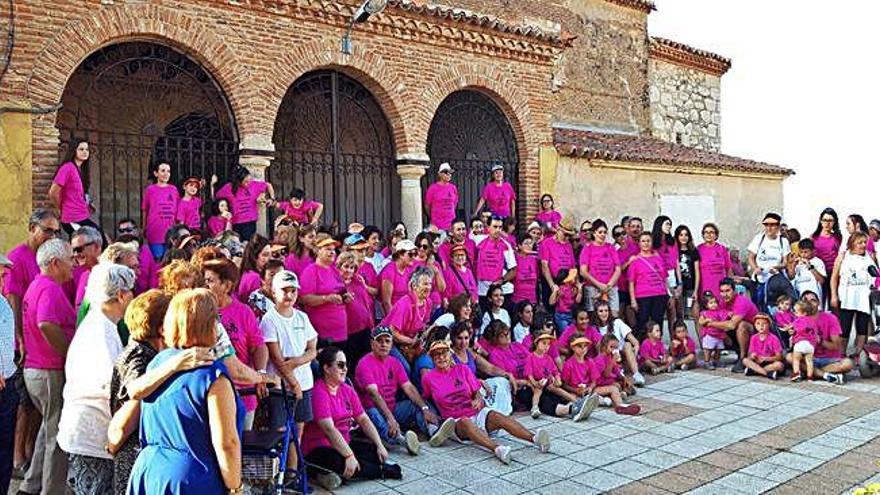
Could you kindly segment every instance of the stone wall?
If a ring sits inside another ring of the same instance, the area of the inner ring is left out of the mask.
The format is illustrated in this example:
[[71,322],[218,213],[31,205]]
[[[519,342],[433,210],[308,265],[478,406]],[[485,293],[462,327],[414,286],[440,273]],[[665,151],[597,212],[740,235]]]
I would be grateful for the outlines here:
[[720,91],[721,76],[652,58],[649,63],[651,131],[653,136],[666,141],[720,153],[721,145],[720,126],[721,122]]

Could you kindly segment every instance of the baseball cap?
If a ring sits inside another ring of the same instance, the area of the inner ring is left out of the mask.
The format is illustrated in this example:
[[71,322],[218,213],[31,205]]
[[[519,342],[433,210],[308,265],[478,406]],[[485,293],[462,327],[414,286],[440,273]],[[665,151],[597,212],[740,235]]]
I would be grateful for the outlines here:
[[448,162],[444,162],[439,165],[438,172],[448,172],[452,174],[453,170],[451,166]]
[[587,345],[591,342],[585,337],[581,336],[573,339],[569,342],[569,346],[572,347],[583,344],[583,345]]
[[385,335],[393,338],[393,333],[390,327],[381,325],[374,328],[371,332],[371,339],[375,340],[379,337]]
[[503,165],[499,163],[495,163],[491,168],[492,173],[493,172],[499,170],[503,170],[504,168],[504,166]]
[[273,292],[289,288],[299,289],[299,283],[297,275],[293,272],[288,270],[281,270],[272,278],[272,288]]
[[192,177],[188,177],[183,183],[183,186],[186,186],[191,183],[194,183],[200,187],[201,187],[202,181],[200,178],[194,176],[190,176]]
[[449,350],[450,348],[449,342],[445,339],[439,339],[430,343],[428,350],[428,354],[433,354],[440,351]]
[[339,242],[334,239],[329,235],[315,242],[315,248],[334,247],[339,247]]
[[417,248],[414,242],[408,239],[405,239],[398,242],[395,246],[394,251],[395,253],[400,252],[412,251],[417,250]]
[[361,249],[365,249],[367,246],[367,242],[362,235],[358,234],[352,234],[345,238],[344,245],[350,249],[358,250]]
[[873,228],[877,230],[880,230],[880,219],[873,219],[869,224],[869,228]]
[[349,224],[347,232],[350,234],[359,234],[365,229],[364,225],[360,223],[355,222],[350,224]]

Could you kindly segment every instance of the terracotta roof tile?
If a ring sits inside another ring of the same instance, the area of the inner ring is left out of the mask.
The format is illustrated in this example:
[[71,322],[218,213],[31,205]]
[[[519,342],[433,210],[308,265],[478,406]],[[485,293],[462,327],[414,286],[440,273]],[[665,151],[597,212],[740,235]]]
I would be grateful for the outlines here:
[[793,170],[778,166],[756,161],[734,157],[714,152],[702,150],[668,142],[652,137],[581,130],[554,128],[554,143],[559,153],[565,156],[583,157],[602,160],[647,163],[663,165],[673,169],[678,166],[693,167],[708,170],[754,173],[774,175],[794,175]]
[[730,59],[717,54],[690,46],[686,44],[659,37],[650,37],[649,53],[651,57],[690,67],[720,76],[727,72],[730,68],[732,63]]
[[629,8],[642,11],[646,13],[656,10],[655,4],[650,0],[606,0],[606,1]]

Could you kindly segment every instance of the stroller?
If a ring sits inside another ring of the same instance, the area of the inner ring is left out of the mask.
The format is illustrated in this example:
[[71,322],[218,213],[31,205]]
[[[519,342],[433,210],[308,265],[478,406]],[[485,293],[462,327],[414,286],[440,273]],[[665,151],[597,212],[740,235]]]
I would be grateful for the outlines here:
[[[295,446],[298,461],[296,470],[299,481],[295,491],[303,494],[307,493],[308,485],[305,463],[299,443],[297,426],[294,416],[294,407],[290,401],[293,397],[287,391],[284,380],[281,380],[281,387],[268,389],[271,396],[284,398],[285,427],[281,430],[266,429],[245,431],[242,437],[242,478],[251,488],[253,493],[272,494],[281,495],[284,491],[285,477],[289,447],[291,443]],[[239,391],[241,395],[256,395],[256,390],[251,388]],[[266,405],[265,400],[258,406],[258,410]]]
[[[763,312],[773,317],[776,312],[776,301],[783,295],[791,296],[792,300],[798,300],[798,294],[795,288],[784,273],[777,273],[767,279],[763,284],[759,284],[754,292],[755,296],[755,302],[761,312]],[[775,318],[773,318],[772,331],[779,339],[784,349],[790,349],[790,335],[786,332],[779,329],[775,322]]]
[[[875,287],[870,294],[871,318],[874,327],[873,332],[873,336],[869,337],[859,357],[859,369],[860,375],[864,378],[869,378],[880,375],[880,342],[876,338],[877,331],[880,326],[880,292]],[[876,278],[880,273],[875,266],[871,266],[868,270],[869,274]]]

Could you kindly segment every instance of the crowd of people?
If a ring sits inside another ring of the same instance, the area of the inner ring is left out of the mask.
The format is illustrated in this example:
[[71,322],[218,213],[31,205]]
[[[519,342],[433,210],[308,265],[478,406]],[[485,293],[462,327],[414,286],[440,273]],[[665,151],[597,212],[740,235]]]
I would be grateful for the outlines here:
[[[699,244],[688,228],[660,215],[646,231],[640,218],[627,216],[616,222],[594,219],[576,225],[558,211],[551,194],[542,195],[538,214],[523,226],[515,222],[516,193],[495,165],[471,219],[458,217],[459,197],[450,164],[439,164],[437,181],[427,189],[423,205],[430,219],[427,229],[412,236],[401,222],[382,228],[354,223],[341,228],[322,225],[323,206],[295,188],[289,198],[277,198],[271,184],[253,179],[242,166],[215,192],[216,178],[210,178],[210,209],[201,204],[206,181],[194,176],[172,185],[172,165],[159,162],[152,171],[155,181],[143,192],[143,219],[122,219],[107,233],[89,218],[89,144],[81,141],[59,170],[47,195],[55,208],[33,210],[26,239],[0,258],[0,493],[6,493],[11,475],[21,477],[20,494],[62,494],[67,486],[77,495],[116,493],[242,493],[242,431],[285,427],[285,398],[266,391],[284,381],[303,453],[314,481],[331,490],[352,479],[402,478],[402,467],[389,461],[389,447],[419,455],[422,440],[435,447],[464,440],[492,452],[500,462],[511,463],[511,448],[494,440],[500,429],[546,453],[551,447],[548,432],[524,428],[514,411],[585,421],[597,405],[627,416],[641,413],[631,399],[649,374],[722,366],[722,349],[737,355],[731,371],[778,379],[790,369],[790,381],[822,379],[842,385],[872,331],[871,306],[877,279],[876,247],[880,241],[880,222],[849,215],[845,241],[834,209],[823,210],[814,234],[803,238],[771,211],[740,262],[738,251],[721,243],[718,225],[703,224]],[[293,449],[284,468],[290,488],[299,486],[299,459]],[[257,221],[264,208],[277,213],[269,238],[257,233]],[[693,319],[696,340],[685,321]]]

